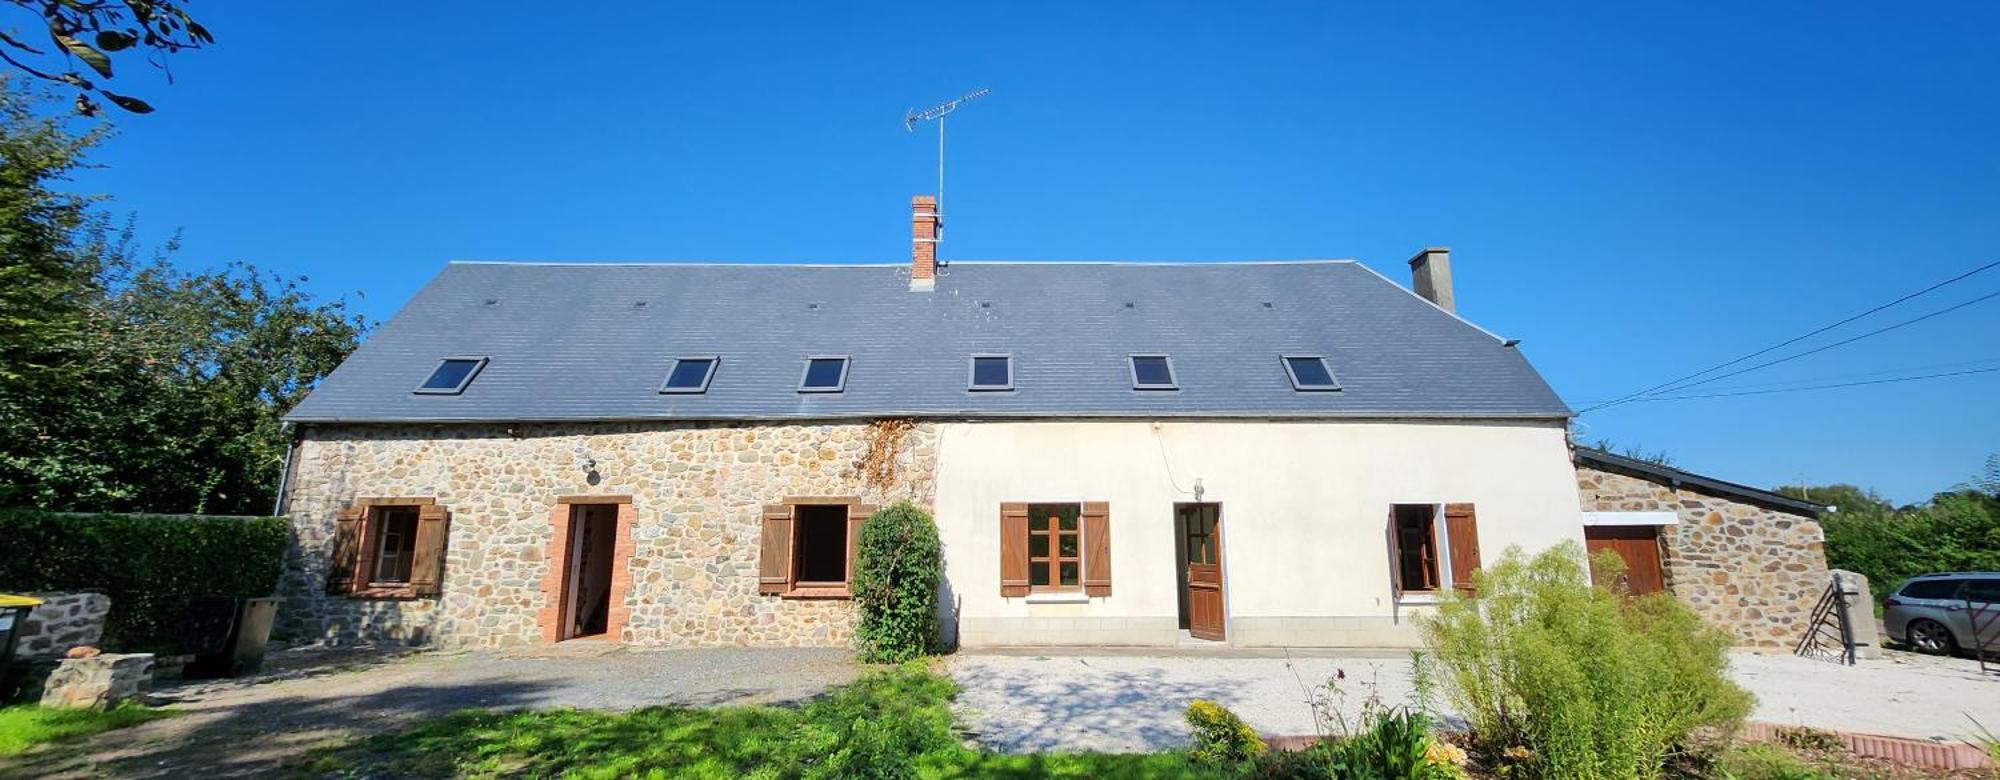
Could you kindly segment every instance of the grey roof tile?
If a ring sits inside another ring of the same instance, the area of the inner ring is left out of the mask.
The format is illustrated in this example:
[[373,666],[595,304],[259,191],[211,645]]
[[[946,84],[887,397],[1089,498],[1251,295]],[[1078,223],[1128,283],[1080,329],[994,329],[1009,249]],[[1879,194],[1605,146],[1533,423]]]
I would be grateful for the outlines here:
[[[288,415],[292,421],[532,421],[642,419],[813,419],[892,416],[981,417],[1564,417],[1570,412],[1517,350],[1349,260],[1299,263],[955,263],[941,271],[935,291],[911,292],[904,266],[514,264],[453,262]],[[444,356],[485,355],[491,362],[459,396],[412,393]],[[718,355],[721,361],[706,394],[659,394],[669,360],[676,355]],[[815,354],[852,355],[846,390],[835,395],[797,392],[804,358]],[[1015,390],[980,393],[967,389],[966,361],[975,351],[1013,354]],[[1334,392],[1295,392],[1279,360],[1279,354],[1325,354],[1341,388]],[[1132,390],[1126,355],[1137,352],[1171,353],[1179,391]]]

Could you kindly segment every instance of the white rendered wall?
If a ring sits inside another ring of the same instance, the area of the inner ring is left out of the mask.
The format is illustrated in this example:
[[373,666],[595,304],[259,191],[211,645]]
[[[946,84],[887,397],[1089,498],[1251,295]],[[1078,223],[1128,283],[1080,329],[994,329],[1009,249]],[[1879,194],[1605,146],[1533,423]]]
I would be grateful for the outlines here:
[[[1512,544],[1535,552],[1566,540],[1581,541],[1582,518],[1563,428],[1557,423],[1304,422],[1095,422],[948,423],[940,426],[936,516],[945,547],[948,585],[962,644],[1158,644],[1176,641],[1178,612],[1173,505],[1193,499],[1198,480],[1208,501],[1222,504],[1224,572],[1231,642],[1254,645],[1408,645],[1416,639],[1407,620],[1418,606],[1394,602],[1385,530],[1391,503],[1476,503],[1482,553],[1491,562]],[[1003,502],[1110,502],[1113,595],[1078,604],[1049,604],[999,596],[999,505]]]

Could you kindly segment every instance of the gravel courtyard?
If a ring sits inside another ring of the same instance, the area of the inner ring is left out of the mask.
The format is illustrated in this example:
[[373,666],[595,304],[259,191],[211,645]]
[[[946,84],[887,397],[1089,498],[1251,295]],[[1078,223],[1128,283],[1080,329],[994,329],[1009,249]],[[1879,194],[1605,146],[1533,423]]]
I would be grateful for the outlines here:
[[348,651],[293,651],[274,653],[267,667],[277,667],[259,678],[184,684],[155,691],[185,714],[0,762],[0,777],[223,777],[267,774],[323,745],[380,732],[465,708],[551,708],[631,709],[651,705],[709,706],[800,701],[855,678],[860,672],[847,649],[750,649],[628,650],[612,645],[566,644],[555,649],[522,654],[462,653],[383,654]]
[[[1038,655],[958,655],[948,662],[949,672],[965,689],[956,703],[961,719],[985,748],[1010,752],[1057,750],[1124,752],[1163,749],[1183,744],[1188,734],[1180,716],[1189,700],[1207,698],[1231,707],[1260,732],[1291,735],[1316,733],[1307,689],[1323,684],[1337,669],[1346,671],[1347,712],[1354,712],[1372,680],[1381,699],[1391,703],[1407,702],[1412,690],[1407,658],[1151,657],[1118,654]],[[1759,698],[1752,720],[1900,736],[1958,738],[1977,733],[1969,717],[2000,730],[2000,674],[1981,678],[1975,661],[1892,653],[1851,667],[1790,656],[1737,654],[1733,666],[1736,679]]]

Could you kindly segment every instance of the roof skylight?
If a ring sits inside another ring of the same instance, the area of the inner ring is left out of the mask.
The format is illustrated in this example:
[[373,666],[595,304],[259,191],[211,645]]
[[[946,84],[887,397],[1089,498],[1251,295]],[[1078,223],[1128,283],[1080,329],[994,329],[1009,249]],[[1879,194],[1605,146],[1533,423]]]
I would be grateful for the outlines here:
[[421,394],[461,394],[489,360],[484,357],[450,357],[442,360],[428,377],[414,392]]
[[847,356],[811,356],[807,358],[798,392],[843,392],[849,360]]
[[676,357],[659,392],[664,393],[698,394],[705,392],[719,364],[719,358],[715,356]]
[[1133,388],[1139,390],[1178,390],[1173,374],[1172,365],[1169,356],[1162,354],[1134,354],[1129,356]]
[[969,370],[969,389],[976,391],[1004,391],[1013,389],[1013,381],[1011,367],[1011,356],[1004,354],[975,354],[971,356]]
[[1330,371],[1323,356],[1313,355],[1282,355],[1281,360],[1294,389],[1300,391],[1316,391],[1339,390],[1340,388]]

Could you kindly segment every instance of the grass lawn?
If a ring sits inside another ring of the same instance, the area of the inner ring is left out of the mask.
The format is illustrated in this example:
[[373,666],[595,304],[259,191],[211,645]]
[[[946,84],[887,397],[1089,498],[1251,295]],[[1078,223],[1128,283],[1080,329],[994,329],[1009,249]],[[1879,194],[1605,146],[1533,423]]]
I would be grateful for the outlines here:
[[946,702],[955,689],[951,681],[913,664],[872,674],[801,708],[737,707],[711,709],[650,708],[629,712],[562,710],[511,712],[468,711],[319,753],[308,771],[340,775],[486,778],[514,776],[725,778],[970,777],[1027,778],[1222,778],[1234,774],[1193,764],[1176,753],[1125,755],[1083,754],[995,755],[961,746]]
[[101,711],[95,710],[46,708],[30,705],[0,707],[0,757],[16,755],[40,744],[75,740],[102,732],[134,725],[151,720],[173,716],[170,712],[134,706],[123,706]]

